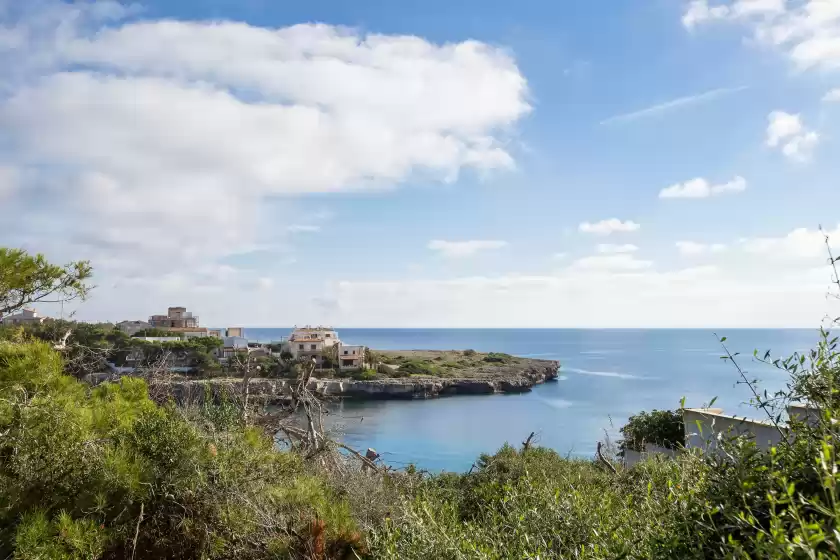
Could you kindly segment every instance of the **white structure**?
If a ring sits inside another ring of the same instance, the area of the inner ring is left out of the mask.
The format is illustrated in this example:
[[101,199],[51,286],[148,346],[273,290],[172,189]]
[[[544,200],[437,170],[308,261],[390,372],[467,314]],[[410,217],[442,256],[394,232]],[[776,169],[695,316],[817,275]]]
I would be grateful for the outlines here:
[[365,349],[367,347],[360,345],[349,345],[339,344],[339,366],[341,370],[360,369],[364,367]]
[[132,336],[138,332],[142,330],[150,329],[152,327],[148,322],[136,320],[138,321],[121,321],[115,325],[117,329],[125,333],[129,336]]
[[721,408],[689,408],[682,411],[685,433],[686,448],[700,448],[706,451],[716,449],[719,437],[724,438],[743,435],[753,437],[757,447],[762,450],[767,450],[779,444],[783,438],[784,429],[779,428],[769,421],[747,418],[724,414]]
[[336,331],[330,327],[307,327],[295,328],[288,340],[289,350],[295,359],[313,357],[319,367],[322,366],[325,350],[339,344],[340,346],[340,340]]
[[136,340],[142,340],[148,342],[160,343],[179,342],[182,340],[180,337],[135,337]]
[[227,337],[223,337],[223,346],[216,351],[217,356],[222,362],[227,360],[238,352],[247,351],[248,347],[248,342],[246,338],[237,336],[229,336]]
[[46,318],[44,317],[40,317],[36,311],[31,309],[23,309],[18,313],[1,318],[0,323],[5,326],[35,324],[43,323]]
[[330,327],[307,327],[296,328],[290,336],[286,345],[295,359],[304,358],[314,358],[319,368],[323,363],[323,359],[325,355],[338,358],[338,367],[342,370],[360,369],[364,366],[365,346],[359,345],[346,345],[342,343],[336,330]]

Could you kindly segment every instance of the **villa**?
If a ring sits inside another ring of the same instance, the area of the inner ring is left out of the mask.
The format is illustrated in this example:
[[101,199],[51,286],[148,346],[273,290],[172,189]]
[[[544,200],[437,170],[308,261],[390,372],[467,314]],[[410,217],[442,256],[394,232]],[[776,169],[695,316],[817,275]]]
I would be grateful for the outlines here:
[[0,319],[0,323],[5,326],[39,324],[44,322],[47,318],[38,315],[37,311],[30,309],[23,309],[18,313],[6,316]]
[[331,327],[315,327],[307,326],[295,328],[286,343],[290,352],[295,359],[306,358],[314,359],[318,367],[323,367],[327,360],[337,359],[339,369],[344,370],[362,369],[365,364],[365,346],[359,345],[347,345],[342,343],[336,330]]

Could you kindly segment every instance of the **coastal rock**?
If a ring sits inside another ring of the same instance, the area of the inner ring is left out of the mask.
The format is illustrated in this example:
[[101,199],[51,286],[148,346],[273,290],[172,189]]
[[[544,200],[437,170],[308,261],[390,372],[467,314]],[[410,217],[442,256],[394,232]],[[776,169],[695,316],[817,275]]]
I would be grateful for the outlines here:
[[[491,373],[484,377],[454,378],[427,377],[394,378],[360,381],[349,379],[310,379],[307,388],[314,393],[326,397],[369,399],[401,399],[405,400],[426,399],[452,395],[482,395],[500,393],[520,393],[530,391],[534,385],[557,379],[559,366],[558,362],[536,361],[529,367],[512,375],[495,375]],[[201,402],[208,397],[216,399],[241,397],[244,393],[242,379],[213,378],[209,379],[185,379],[171,381],[172,396],[179,402]],[[254,402],[277,403],[288,400],[294,380],[257,378],[251,380],[249,388],[250,397]]]

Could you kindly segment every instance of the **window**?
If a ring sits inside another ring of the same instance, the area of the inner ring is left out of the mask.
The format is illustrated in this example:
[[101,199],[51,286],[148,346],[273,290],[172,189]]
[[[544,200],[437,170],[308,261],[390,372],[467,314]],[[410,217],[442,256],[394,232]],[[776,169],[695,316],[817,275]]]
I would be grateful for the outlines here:
[[344,355],[348,355],[348,351],[346,350],[343,351]]
[[326,334],[325,336],[326,338],[330,338],[331,336],[330,334]]
[[352,354],[355,355],[356,353],[355,349],[354,351],[353,349]]
[[299,344],[299,350],[303,350],[304,349],[304,345],[303,344]]
[[317,345],[316,344],[312,344],[311,346],[311,350],[315,350],[317,349]]

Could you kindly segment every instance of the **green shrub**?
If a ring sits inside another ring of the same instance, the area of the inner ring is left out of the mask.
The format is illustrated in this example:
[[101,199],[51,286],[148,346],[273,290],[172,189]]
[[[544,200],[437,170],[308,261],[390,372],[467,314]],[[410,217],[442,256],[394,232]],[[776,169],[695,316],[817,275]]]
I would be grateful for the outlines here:
[[273,439],[256,428],[242,426],[241,417],[207,403],[194,410],[158,407],[149,399],[144,381],[130,378],[91,389],[62,373],[62,359],[43,342],[21,344],[0,342],[0,467],[0,557],[35,558],[160,558],[164,557],[263,558],[269,548],[299,555],[308,549],[317,536],[335,556],[360,543],[347,503],[329,487],[325,478],[306,473],[300,456],[275,451]]
[[642,412],[630,417],[628,423],[619,430],[625,438],[618,443],[622,450],[627,449],[638,451],[644,451],[646,442],[670,449],[674,449],[685,446],[685,433],[681,412],[653,410],[652,412]]
[[511,355],[503,353],[495,353],[491,352],[483,358],[483,362],[494,363],[506,363],[510,362],[513,358]]
[[371,369],[364,369],[362,370],[358,370],[351,373],[351,378],[355,380],[363,380],[365,381],[370,380],[374,380],[379,378],[379,374],[375,370]]
[[416,375],[421,375],[434,376],[437,372],[437,368],[431,364],[427,362],[416,360],[410,360],[403,363],[395,373],[399,373],[401,376]]

